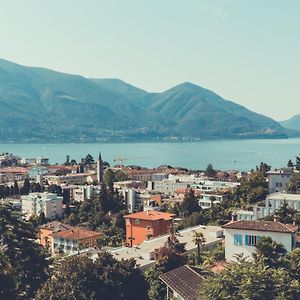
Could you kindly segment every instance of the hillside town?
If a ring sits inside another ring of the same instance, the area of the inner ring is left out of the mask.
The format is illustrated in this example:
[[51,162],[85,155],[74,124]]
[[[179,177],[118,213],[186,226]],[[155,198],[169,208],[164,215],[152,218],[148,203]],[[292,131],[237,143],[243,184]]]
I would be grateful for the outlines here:
[[[17,257],[15,251],[26,252],[27,243],[32,242],[35,253],[43,263],[35,266],[44,275],[36,278],[28,276],[27,286],[8,286],[1,292],[3,296],[13,294],[19,299],[68,299],[53,277],[61,268],[66,271],[59,285],[67,284],[71,264],[85,264],[78,272],[78,280],[89,264],[97,264],[105,259],[115,266],[130,264],[131,271],[144,283],[135,289],[135,299],[221,299],[235,291],[239,300],[238,282],[227,284],[216,291],[217,284],[223,275],[238,269],[242,280],[248,280],[249,268],[268,266],[269,273],[272,268],[287,272],[290,280],[299,286],[300,236],[300,158],[296,156],[296,161],[289,160],[287,166],[280,169],[273,169],[263,162],[253,170],[246,172],[215,170],[210,163],[205,170],[192,170],[164,165],[151,169],[138,166],[125,166],[122,160],[112,166],[102,158],[101,154],[95,159],[89,154],[78,162],[68,156],[64,164],[51,164],[47,157],[25,158],[4,152],[0,157],[0,187],[1,209],[0,218],[3,255]],[[292,287],[292,291],[287,292],[285,299],[300,299],[300,291]],[[10,243],[10,235],[22,234],[18,238],[22,243]],[[2,276],[14,281],[14,273],[2,271]],[[13,266],[17,263],[12,260],[10,268],[29,268],[25,266]],[[106,299],[119,299],[116,295],[108,293]],[[294,275],[287,268],[294,268]],[[273,287],[272,294],[278,293]],[[129,294],[121,298],[129,299]],[[23,225],[25,233],[20,232]],[[86,265],[86,258],[91,261]],[[271,277],[275,281],[281,279]]]

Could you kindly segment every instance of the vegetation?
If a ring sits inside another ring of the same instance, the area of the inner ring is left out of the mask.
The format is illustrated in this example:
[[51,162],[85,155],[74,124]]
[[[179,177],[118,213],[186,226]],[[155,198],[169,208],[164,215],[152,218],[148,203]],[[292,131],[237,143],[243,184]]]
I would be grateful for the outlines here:
[[[160,138],[173,137],[194,139],[199,138],[224,138],[287,137],[286,130],[276,122],[264,116],[257,114],[224,99],[212,92],[190,83],[183,83],[163,93],[148,93],[118,80],[94,80],[75,75],[65,74],[41,68],[31,68],[18,65],[0,59],[0,71],[3,77],[0,84],[1,94],[0,107],[2,114],[1,118],[0,141],[22,141],[28,142],[37,141],[49,142],[98,141],[117,140],[121,141],[136,140],[156,140]],[[12,109],[18,106],[18,110]]]
[[257,250],[252,261],[247,260],[241,256],[237,256],[237,262],[231,263],[221,272],[217,274],[212,274],[205,282],[202,288],[202,299],[225,300],[225,299],[232,300],[244,299],[251,300],[261,300],[268,299],[283,300],[281,299],[294,300],[299,299],[300,295],[300,286],[299,275],[300,249],[296,249],[286,255],[286,252],[282,245],[276,243],[269,238],[262,238],[257,245]]
[[291,193],[300,193],[300,173],[294,173],[291,178],[290,182],[287,187],[287,191]]
[[234,190],[233,195],[233,201],[237,204],[241,206],[242,205],[246,205],[253,204],[265,199],[265,198],[268,193],[268,187],[266,179],[265,174],[259,170],[255,172],[252,172],[249,178],[242,178],[240,182],[240,186]]
[[185,264],[187,260],[187,257],[183,255],[185,251],[185,244],[180,243],[172,231],[170,236],[164,246],[158,249],[155,253],[156,262],[154,266],[150,267],[145,273],[145,277],[149,285],[148,295],[150,300],[164,300],[166,296],[166,289],[164,285],[159,278],[159,276],[166,272],[170,271]]
[[147,290],[147,284],[140,270],[136,268],[135,260],[131,259],[118,261],[110,254],[102,252],[95,261],[88,257],[77,256],[68,258],[61,261],[56,262],[51,276],[40,289],[36,296],[35,300],[92,300],[110,300],[121,299],[126,300],[139,299],[144,300],[148,299]]
[[26,222],[20,221],[18,214],[15,213],[10,206],[1,205],[0,210],[0,238],[1,242],[0,249],[0,291],[1,299],[29,299],[33,297],[40,286],[47,278],[47,265],[44,254],[42,252],[41,246],[36,243],[37,233],[31,224]]

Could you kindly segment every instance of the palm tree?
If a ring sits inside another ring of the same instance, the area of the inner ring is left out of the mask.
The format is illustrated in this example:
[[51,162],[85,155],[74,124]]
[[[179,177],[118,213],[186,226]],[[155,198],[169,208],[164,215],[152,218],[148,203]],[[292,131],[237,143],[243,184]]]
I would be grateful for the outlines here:
[[194,234],[193,241],[197,247],[197,263],[199,266],[200,262],[200,251],[202,246],[204,245],[205,241],[206,241],[202,232],[197,232],[194,230],[193,229]]

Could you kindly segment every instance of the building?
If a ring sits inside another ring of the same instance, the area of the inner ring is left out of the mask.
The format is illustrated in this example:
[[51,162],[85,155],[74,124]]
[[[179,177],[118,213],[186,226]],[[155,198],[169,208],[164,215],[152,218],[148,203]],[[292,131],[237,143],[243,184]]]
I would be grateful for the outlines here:
[[[125,246],[109,250],[109,252],[113,254],[114,257],[119,260],[132,258],[136,260],[138,267],[144,272],[150,267],[155,264],[155,251],[160,248],[164,246],[170,236],[169,234],[149,239],[138,245],[138,247],[133,247],[129,248]],[[224,241],[223,232],[222,228],[218,226],[214,226],[206,225],[208,226],[196,225],[198,226],[183,229],[178,231],[176,235],[180,243],[184,243],[187,253],[197,252],[197,246],[194,241],[195,232],[201,232],[205,238],[205,242],[202,248],[206,251],[211,251],[215,247],[220,244]]]
[[270,237],[274,242],[281,243],[288,252],[295,248],[296,244],[296,233],[298,229],[298,226],[271,221],[262,221],[258,220],[254,221],[244,221],[232,221],[228,223],[223,226],[225,237],[225,257],[226,261],[230,262],[235,260],[235,254],[243,254],[243,256],[252,259],[252,256],[256,249],[255,246],[261,237]]
[[26,219],[30,218],[31,216],[38,215],[42,212],[44,213],[46,218],[49,219],[61,218],[62,216],[63,197],[58,196],[55,194],[46,192],[42,193],[30,193],[29,195],[25,195],[21,197],[22,205],[22,213]]
[[97,244],[97,239],[103,234],[100,232],[94,231],[81,228],[77,227],[73,227],[70,229],[54,232],[48,235],[52,237],[51,251],[54,253],[65,252],[63,253],[70,254],[75,253],[82,249],[91,247],[95,247]]
[[200,273],[199,269],[189,266],[185,265],[163,274],[159,277],[162,282],[166,285],[167,289],[167,299],[193,300],[199,299],[200,295],[200,290],[202,282],[205,280],[203,276]]
[[139,212],[128,215],[124,217],[126,221],[126,240],[128,245],[131,246],[140,244],[146,240],[152,237],[156,237],[168,233],[173,227],[173,219],[175,215],[173,214],[163,212],[155,211],[148,210],[148,211]]
[[77,202],[83,202],[90,199],[95,195],[99,194],[101,190],[101,186],[87,185],[81,185],[83,186],[67,186],[63,187],[63,190],[68,188],[70,187],[70,198]]
[[49,158],[40,156],[41,157],[31,158],[22,158],[20,161],[21,164],[24,165],[45,165],[43,166],[49,165]]
[[86,184],[87,182],[87,177],[91,174],[85,173],[71,173],[73,174],[61,175],[63,176],[51,175],[45,175],[44,178],[45,182],[48,182],[49,185],[79,185]]
[[101,184],[103,181],[103,161],[101,155],[101,153],[99,153],[99,157],[97,163],[97,178],[98,184]]
[[291,194],[281,192],[275,193],[267,196],[265,202],[264,206],[253,205],[252,210],[237,210],[235,213],[237,217],[237,220],[255,220],[264,218],[275,213],[285,203],[291,208],[295,210],[300,211],[300,194]]
[[210,208],[213,206],[211,205],[219,204],[224,201],[228,199],[228,194],[216,193],[211,194],[213,193],[205,194],[207,193],[202,193],[200,196],[199,203],[200,207],[204,209]]
[[285,202],[289,205],[288,206],[298,211],[300,211],[300,194],[277,193],[276,193],[267,196],[266,201],[266,208],[268,208],[270,214],[274,213],[277,209],[279,209]]
[[52,242],[52,235],[55,231],[56,232],[67,230],[72,228],[72,226],[67,224],[62,223],[57,221],[52,221],[40,226],[39,229],[39,242],[42,246],[51,248]]
[[293,169],[291,168],[285,168],[279,170],[269,171],[267,172],[268,178],[268,188],[269,194],[275,193],[278,192],[285,190],[291,179],[293,174]]

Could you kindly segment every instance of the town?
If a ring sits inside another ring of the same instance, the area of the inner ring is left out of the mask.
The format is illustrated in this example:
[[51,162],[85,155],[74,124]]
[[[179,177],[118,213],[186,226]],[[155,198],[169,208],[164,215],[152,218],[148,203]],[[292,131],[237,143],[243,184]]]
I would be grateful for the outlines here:
[[[52,164],[47,157],[28,158],[6,153],[0,154],[0,193],[1,277],[7,283],[1,290],[0,299],[75,299],[68,295],[83,293],[82,299],[115,299],[228,299],[243,299],[240,293],[254,293],[253,288],[260,294],[254,299],[300,299],[300,232],[300,157],[296,157],[295,162],[287,157],[287,166],[275,170],[263,162],[248,172],[214,170],[213,164],[208,164],[206,170],[193,170],[165,165],[151,169],[140,166],[125,166],[123,158],[116,158],[111,166],[100,153],[96,158],[88,154],[78,162],[67,155],[64,164]],[[268,287],[259,292],[259,285],[267,280]],[[222,277],[231,274],[226,282]],[[246,283],[254,279],[254,284]]]

